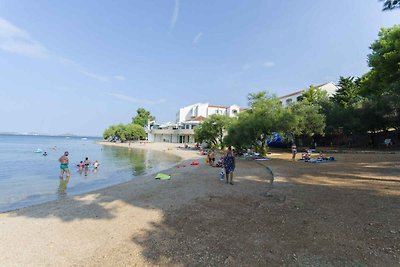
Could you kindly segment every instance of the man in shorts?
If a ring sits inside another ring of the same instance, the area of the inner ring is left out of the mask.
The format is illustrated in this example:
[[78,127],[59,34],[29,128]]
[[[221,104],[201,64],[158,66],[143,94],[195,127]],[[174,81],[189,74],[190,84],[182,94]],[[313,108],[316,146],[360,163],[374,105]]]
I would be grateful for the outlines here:
[[69,178],[70,176],[70,172],[68,168],[69,161],[68,156],[69,154],[67,150],[59,159],[60,165],[60,179],[64,179],[63,178],[64,173],[66,173],[66,178]]

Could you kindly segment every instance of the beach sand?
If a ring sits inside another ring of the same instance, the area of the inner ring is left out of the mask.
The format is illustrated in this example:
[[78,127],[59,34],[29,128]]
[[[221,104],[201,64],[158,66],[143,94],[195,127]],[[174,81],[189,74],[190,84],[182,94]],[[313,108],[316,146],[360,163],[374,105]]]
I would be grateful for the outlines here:
[[[319,266],[356,265],[395,266],[400,264],[400,177],[399,154],[373,155],[336,154],[337,162],[315,164],[290,161],[290,153],[272,154],[272,161],[257,162],[250,160],[237,160],[234,186],[226,184],[217,177],[220,169],[206,166],[203,158],[196,151],[181,149],[175,144],[133,144],[146,149],[155,149],[182,156],[185,167],[166,170],[173,178],[168,181],[154,180],[152,176],[143,177],[124,184],[73,197],[11,212],[0,214],[0,264],[4,266],[150,266],[158,265],[177,266],[209,265],[248,266],[262,265],[273,266]],[[193,160],[199,160],[201,164],[197,166],[187,165]]]

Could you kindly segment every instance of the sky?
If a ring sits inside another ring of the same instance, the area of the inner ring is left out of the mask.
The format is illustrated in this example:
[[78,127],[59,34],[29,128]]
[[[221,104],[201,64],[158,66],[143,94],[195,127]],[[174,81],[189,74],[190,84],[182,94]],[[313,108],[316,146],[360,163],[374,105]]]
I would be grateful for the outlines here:
[[155,115],[158,122],[175,121],[177,111],[182,107],[199,102],[215,105],[237,105],[247,107],[247,94],[264,90],[279,96],[331,81],[337,82],[340,76],[359,76],[368,71],[367,57],[370,44],[375,40],[381,27],[389,27],[400,23],[400,9],[382,13],[382,3],[377,0],[309,0],[297,1],[255,0],[243,1],[221,0],[152,0],[84,1],[0,0],[0,132],[37,132],[49,134],[71,133],[81,135],[99,136],[111,124],[130,123],[138,108],[143,107]]

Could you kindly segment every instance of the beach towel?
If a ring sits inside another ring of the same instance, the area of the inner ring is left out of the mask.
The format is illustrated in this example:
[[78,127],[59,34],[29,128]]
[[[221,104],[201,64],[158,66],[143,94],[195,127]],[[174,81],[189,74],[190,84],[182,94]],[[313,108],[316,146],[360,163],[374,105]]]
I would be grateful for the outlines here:
[[165,180],[169,180],[171,177],[170,175],[162,173],[158,173],[155,177],[155,179]]
[[314,159],[306,160],[303,162],[318,163],[323,163],[335,161],[335,158],[333,157],[328,157],[330,158],[322,159]]
[[190,165],[199,165],[199,162],[194,161],[190,163],[192,164]]
[[272,159],[270,158],[256,158],[253,160],[262,161],[267,161]]

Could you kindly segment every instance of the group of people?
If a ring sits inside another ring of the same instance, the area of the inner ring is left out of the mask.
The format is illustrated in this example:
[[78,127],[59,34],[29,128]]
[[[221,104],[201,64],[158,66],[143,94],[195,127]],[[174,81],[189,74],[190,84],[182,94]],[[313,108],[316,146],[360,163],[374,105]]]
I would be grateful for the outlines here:
[[[301,161],[302,160],[307,161],[311,160],[311,156],[312,152],[311,149],[307,149],[306,151],[302,153]],[[293,144],[291,148],[292,150],[292,160],[295,160],[297,152],[297,148],[295,144]],[[320,160],[326,160],[328,159],[321,151],[318,156],[317,159]]]
[[[69,151],[65,151],[63,155],[59,158],[60,166],[60,176],[61,180],[64,176],[64,172],[66,175],[67,180],[70,176],[70,173],[68,165],[69,165],[69,160],[68,155],[69,157]],[[84,161],[81,161],[77,164],[78,170],[81,174],[84,170],[85,172],[85,177],[88,174],[90,165],[93,164],[93,171],[95,174],[100,164],[97,160],[92,164],[90,160],[87,156]]]

